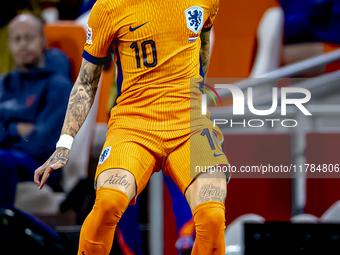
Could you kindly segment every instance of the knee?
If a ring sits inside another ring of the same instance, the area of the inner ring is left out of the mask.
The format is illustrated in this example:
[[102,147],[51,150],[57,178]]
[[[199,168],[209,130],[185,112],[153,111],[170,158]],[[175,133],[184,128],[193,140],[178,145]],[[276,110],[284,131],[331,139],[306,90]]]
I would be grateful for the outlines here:
[[128,196],[123,192],[119,190],[111,188],[101,188],[97,191],[94,209],[100,212],[100,217],[107,222],[105,223],[109,225],[112,224],[116,224],[119,220],[123,214],[127,207],[129,202]]
[[225,225],[225,216],[224,203],[214,201],[210,201],[199,204],[193,211],[196,230],[196,238],[195,243],[194,250],[193,254],[198,254],[198,250],[200,254],[225,254],[224,247],[225,249],[225,239],[224,235]]
[[[224,226],[225,220],[225,212],[224,205],[219,202],[215,202],[211,201],[213,202],[206,202],[197,206],[198,208],[197,213],[199,214],[199,218],[204,219],[204,222],[200,223],[209,226],[212,228],[216,229],[221,226],[222,223]],[[201,209],[199,208],[201,205],[205,206]]]
[[225,223],[225,211],[222,209],[214,209],[216,210],[211,210],[211,212],[207,213],[206,217],[207,221],[207,225],[208,224],[213,227],[213,228],[218,227]]
[[216,235],[220,235],[220,234],[225,228],[225,207],[223,203],[214,201],[210,201],[198,205],[194,210],[193,212],[196,229],[196,230],[198,234],[201,230],[204,231],[208,231],[213,237],[216,233]]

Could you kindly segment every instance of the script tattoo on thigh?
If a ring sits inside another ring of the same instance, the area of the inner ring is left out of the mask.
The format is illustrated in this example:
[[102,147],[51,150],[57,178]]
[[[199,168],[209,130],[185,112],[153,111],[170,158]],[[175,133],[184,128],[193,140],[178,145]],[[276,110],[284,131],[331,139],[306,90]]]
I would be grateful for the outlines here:
[[121,176],[117,173],[116,175],[112,175],[106,179],[104,183],[101,187],[105,187],[103,186],[107,183],[111,185],[112,185],[116,184],[126,188],[124,189],[127,190],[130,185],[130,182],[126,180],[126,175]]
[[200,189],[199,194],[200,203],[208,201],[218,201],[224,203],[226,196],[226,191],[221,188],[217,187],[212,184],[206,184]]

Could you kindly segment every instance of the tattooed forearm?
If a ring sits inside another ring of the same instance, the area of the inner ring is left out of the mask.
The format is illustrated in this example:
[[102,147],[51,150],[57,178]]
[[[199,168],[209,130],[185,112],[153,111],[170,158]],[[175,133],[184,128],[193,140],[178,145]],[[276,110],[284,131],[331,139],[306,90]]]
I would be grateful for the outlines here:
[[212,184],[206,184],[200,189],[199,194],[200,203],[208,201],[218,201],[224,203],[225,201],[226,196],[226,192],[224,189],[217,187]]
[[65,166],[68,160],[69,154],[69,150],[66,148],[60,147],[59,146],[51,156],[49,159],[49,162],[52,164],[59,163]]
[[111,185],[115,184],[119,185],[126,188],[124,189],[127,190],[130,185],[130,182],[126,180],[127,175],[120,176],[118,173],[116,175],[112,175],[108,178],[106,179],[104,183],[101,187],[104,187],[105,184],[109,184]]
[[74,137],[77,133],[84,122],[88,114],[93,103],[98,86],[98,84],[102,70],[102,66],[98,66],[91,63],[84,59],[83,60],[81,68],[79,75],[71,92],[69,100],[68,105],[67,111],[62,132],[62,134],[66,134],[70,135]]
[[210,56],[210,31],[206,31],[208,32],[202,32],[200,36],[201,40],[201,47],[200,52],[202,63],[203,71],[206,78],[207,71],[208,71]]

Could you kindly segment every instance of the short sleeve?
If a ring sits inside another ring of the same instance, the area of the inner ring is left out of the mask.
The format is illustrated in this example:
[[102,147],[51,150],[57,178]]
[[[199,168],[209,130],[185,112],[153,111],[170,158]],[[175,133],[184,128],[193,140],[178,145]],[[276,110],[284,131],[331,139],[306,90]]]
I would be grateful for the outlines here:
[[210,30],[211,29],[217,14],[219,7],[219,0],[212,0],[212,4],[208,19],[206,21],[204,24],[202,31],[202,32],[206,32]]
[[85,44],[84,51],[82,56],[88,61],[94,64],[101,65],[106,64],[109,48],[114,38],[114,31],[111,16],[110,18],[110,13],[108,10],[108,5],[102,0],[98,0],[93,7],[91,11],[88,23],[87,34],[87,39]]

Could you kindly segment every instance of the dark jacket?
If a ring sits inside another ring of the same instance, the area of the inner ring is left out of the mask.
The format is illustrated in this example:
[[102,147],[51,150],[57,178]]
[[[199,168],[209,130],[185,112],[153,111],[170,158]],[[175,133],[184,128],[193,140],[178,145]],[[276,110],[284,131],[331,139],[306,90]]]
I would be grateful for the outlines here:
[[[69,63],[67,58],[60,50],[54,49],[45,53],[46,64],[46,68],[36,68],[32,69],[27,73],[20,73],[16,69],[4,76],[0,82],[0,148],[5,148],[12,149],[26,153],[42,163],[54,152],[56,143],[59,138],[65,115],[69,96],[72,87],[72,83],[69,74]],[[31,123],[35,125],[33,132],[25,139],[21,138],[18,134],[16,126],[19,122]]]
[[283,9],[285,17],[285,43],[287,44],[305,42],[325,42],[337,44],[340,44],[340,0],[335,0],[279,0]]

